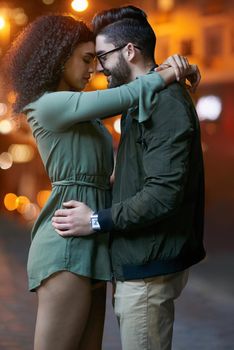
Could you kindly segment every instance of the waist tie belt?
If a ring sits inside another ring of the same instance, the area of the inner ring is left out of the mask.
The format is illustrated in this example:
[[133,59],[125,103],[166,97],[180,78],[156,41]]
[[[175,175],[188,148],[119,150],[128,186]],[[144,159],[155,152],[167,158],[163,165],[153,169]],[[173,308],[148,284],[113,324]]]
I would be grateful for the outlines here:
[[97,188],[103,190],[110,190],[111,188],[109,184],[103,184],[91,182],[79,180],[60,180],[62,181],[58,181],[52,182],[52,187],[59,186],[75,186],[73,185],[87,186]]

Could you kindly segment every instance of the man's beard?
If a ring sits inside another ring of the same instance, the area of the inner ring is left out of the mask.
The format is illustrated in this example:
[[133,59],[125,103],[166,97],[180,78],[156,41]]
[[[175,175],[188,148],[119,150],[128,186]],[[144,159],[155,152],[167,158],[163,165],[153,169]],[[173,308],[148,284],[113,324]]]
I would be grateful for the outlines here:
[[113,88],[129,82],[130,80],[131,75],[131,71],[124,58],[122,54],[120,54],[119,59],[115,67],[110,70],[104,70],[105,75],[109,76],[108,83],[108,88]]

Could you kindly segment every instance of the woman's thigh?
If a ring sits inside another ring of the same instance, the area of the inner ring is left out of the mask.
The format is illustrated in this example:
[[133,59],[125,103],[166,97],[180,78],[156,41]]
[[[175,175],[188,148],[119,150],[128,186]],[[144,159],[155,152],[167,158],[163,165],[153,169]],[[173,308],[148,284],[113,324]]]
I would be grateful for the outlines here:
[[91,286],[90,279],[85,277],[79,276],[67,271],[62,271],[55,274],[43,282],[43,284],[37,289],[38,301],[38,310],[35,334],[35,346],[34,350],[49,350],[53,349],[60,350],[77,350],[85,328],[87,323],[91,304]]

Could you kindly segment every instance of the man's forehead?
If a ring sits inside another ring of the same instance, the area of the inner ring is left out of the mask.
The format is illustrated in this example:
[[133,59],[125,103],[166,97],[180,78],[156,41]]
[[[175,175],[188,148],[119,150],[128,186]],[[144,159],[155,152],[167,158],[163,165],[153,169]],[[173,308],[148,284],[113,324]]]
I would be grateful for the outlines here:
[[116,47],[111,43],[106,41],[106,37],[103,35],[97,35],[96,40],[96,54],[99,55],[106,52],[107,51],[112,49]]

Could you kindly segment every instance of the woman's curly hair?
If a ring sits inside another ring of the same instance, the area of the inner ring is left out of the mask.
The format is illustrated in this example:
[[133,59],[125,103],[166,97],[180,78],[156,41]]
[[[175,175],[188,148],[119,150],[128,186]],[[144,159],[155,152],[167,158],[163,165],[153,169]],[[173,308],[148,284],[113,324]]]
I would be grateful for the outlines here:
[[9,86],[16,93],[16,100],[13,106],[14,113],[21,113],[23,108],[29,103],[37,99],[45,92],[56,90],[60,80],[64,65],[73,52],[77,45],[84,42],[94,41],[94,35],[84,22],[75,20],[73,17],[64,15],[47,15],[40,17],[26,27],[19,35],[12,44],[3,61],[3,66],[6,79]]

